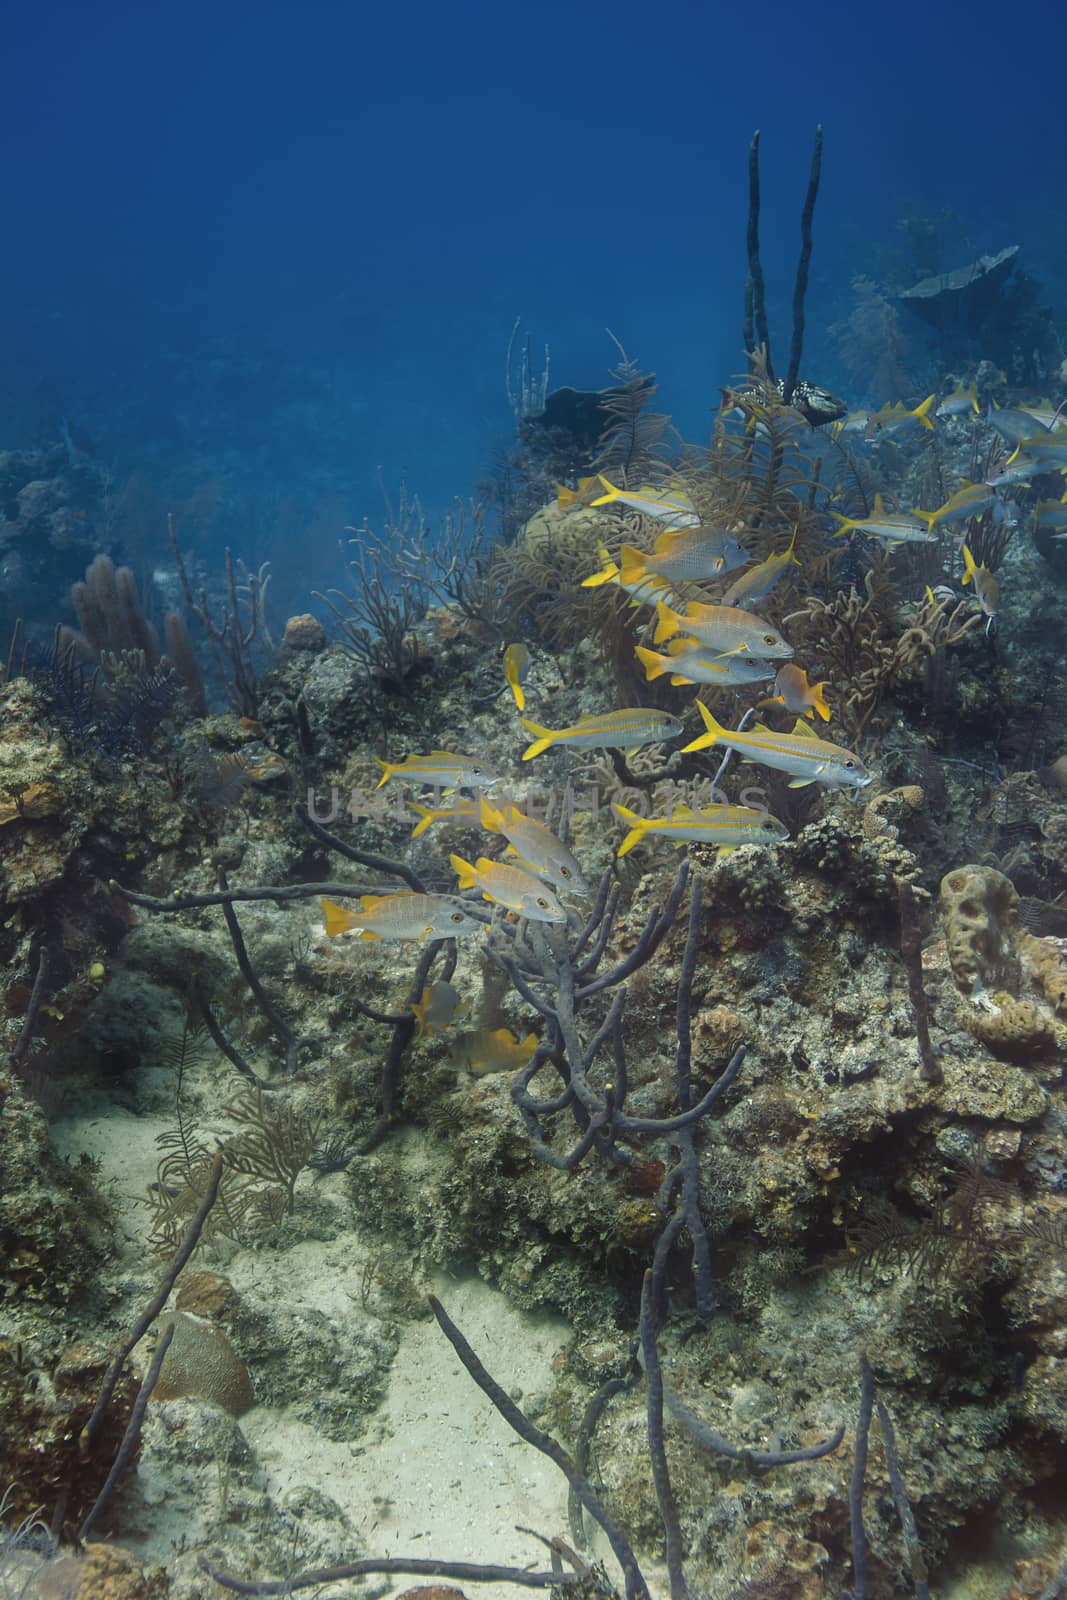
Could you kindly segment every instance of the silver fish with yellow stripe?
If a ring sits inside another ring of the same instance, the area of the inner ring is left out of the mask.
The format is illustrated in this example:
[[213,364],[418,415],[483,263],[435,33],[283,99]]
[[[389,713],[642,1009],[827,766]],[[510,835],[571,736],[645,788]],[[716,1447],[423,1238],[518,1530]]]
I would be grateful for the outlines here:
[[499,781],[481,762],[473,758],[440,750],[432,750],[426,755],[410,754],[400,763],[389,762],[374,756],[375,761],[383,770],[383,775],[377,787],[381,788],[393,777],[439,788],[475,788],[490,787]]
[[674,737],[683,730],[679,719],[664,711],[640,707],[622,709],[604,714],[589,714],[582,717],[573,725],[559,730],[551,730],[525,718],[520,718],[521,724],[534,740],[523,753],[522,760],[527,762],[557,744],[578,748],[634,748]]
[[657,520],[665,522],[675,529],[697,527],[700,519],[687,492],[681,485],[674,485],[662,490],[650,485],[643,485],[634,491],[617,488],[601,475],[600,482],[605,492],[590,503],[595,507],[616,503],[625,505]]
[[721,726],[703,703],[697,701],[707,732],[683,748],[685,753],[719,745],[735,750],[746,761],[757,763],[791,774],[790,787],[797,788],[817,783],[835,787],[861,789],[873,780],[857,756],[848,750],[820,739],[802,718],[798,718],[792,733],[778,733],[758,723],[752,733],[734,732]]
[[764,811],[742,806],[716,804],[697,810],[684,805],[677,806],[669,817],[645,817],[616,803],[611,806],[617,817],[629,826],[629,830],[617,852],[618,857],[625,855],[648,835],[663,836],[679,847],[687,842],[702,842],[726,852],[748,843],[763,844],[777,843],[788,837],[788,828]]

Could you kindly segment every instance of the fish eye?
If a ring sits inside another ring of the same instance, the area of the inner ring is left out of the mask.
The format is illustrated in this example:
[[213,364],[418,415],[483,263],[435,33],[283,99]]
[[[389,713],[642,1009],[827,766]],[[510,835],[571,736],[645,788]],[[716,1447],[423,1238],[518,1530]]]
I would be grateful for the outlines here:
[[760,825],[764,831],[774,831],[774,823],[769,820],[765,820]]
[[773,634],[765,634],[763,637],[763,644],[772,645],[776,643],[778,638]]
[[452,923],[461,923],[464,919],[464,913],[456,911],[451,914],[450,919]]
[[848,759],[843,764],[845,768],[850,769],[855,768],[856,764],[855,760]]
[[565,865],[560,866],[560,875],[566,879],[570,879],[572,875],[571,869]]

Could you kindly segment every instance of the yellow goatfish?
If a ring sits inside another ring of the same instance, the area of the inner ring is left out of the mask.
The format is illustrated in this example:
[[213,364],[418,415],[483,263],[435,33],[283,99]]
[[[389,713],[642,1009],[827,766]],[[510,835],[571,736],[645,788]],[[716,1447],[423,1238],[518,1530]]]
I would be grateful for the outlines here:
[[567,913],[556,898],[541,881],[522,869],[481,857],[473,864],[452,853],[450,862],[459,879],[460,889],[475,887],[481,889],[484,900],[498,904],[517,915],[537,922],[562,923],[567,922]]
[[332,938],[349,931],[357,931],[359,939],[410,940],[461,936],[481,931],[485,924],[469,915],[463,902],[452,896],[406,892],[380,896],[364,895],[358,909],[350,910],[328,899],[322,899],[326,935]]
[[792,774],[791,788],[803,787],[816,782],[836,787],[861,788],[873,781],[858,757],[846,749],[819,739],[806,722],[799,718],[791,734],[778,734],[758,723],[752,733],[734,732],[721,726],[699,699],[697,704],[708,732],[684,747],[684,753],[722,744],[738,752],[744,760],[765,765]]
[[963,550],[965,566],[961,581],[964,586],[973,582],[975,595],[983,612],[989,620],[986,629],[988,635],[998,614],[999,598],[999,582],[993,573],[984,563],[980,565],[976,563],[968,546],[964,543]]
[[632,748],[673,738],[682,731],[682,722],[667,712],[641,707],[623,709],[600,715],[586,714],[573,725],[559,730],[551,730],[525,718],[520,718],[522,727],[533,737],[533,741],[522,754],[522,761],[530,760],[556,744],[565,744],[575,748]]
[[451,804],[437,808],[426,807],[413,801],[408,801],[409,807],[421,818],[410,835],[413,839],[420,836],[436,823],[442,822],[456,826],[470,827],[479,825],[480,817],[478,802],[456,796]]
[[744,565],[748,559],[748,552],[726,529],[701,525],[675,532],[667,532],[657,538],[652,552],[648,554],[626,543],[621,548],[621,583],[629,591],[652,575],[674,582],[695,582],[713,578]]
[[679,804],[668,818],[644,817],[616,803],[611,808],[630,829],[617,852],[618,857],[625,855],[648,834],[665,836],[678,847],[689,841],[707,843],[724,852],[744,844],[774,844],[788,837],[788,828],[766,812],[743,806],[716,804],[697,810]]
[[411,1004],[411,1010],[418,1022],[417,1037],[430,1036],[448,1026],[464,1008],[464,1003],[458,990],[449,982],[440,980],[424,988],[419,1001]]
[[790,564],[801,565],[794,553],[796,537],[795,531],[787,550],[770,556],[740,576],[721,598],[724,606],[746,609],[765,596]]
[[662,601],[657,601],[657,624],[653,642],[657,644],[680,633],[691,635],[704,644],[722,653],[741,651],[760,658],[787,658],[793,656],[793,648],[771,624],[738,608],[722,605],[688,604],[683,614]]
[[531,1032],[521,1041],[507,1027],[494,1030],[482,1030],[462,1035],[451,1051],[454,1062],[479,1076],[504,1071],[517,1071],[526,1066],[535,1053],[539,1042],[536,1034]]
[[741,653],[722,654],[694,639],[671,640],[666,656],[642,646],[636,647],[635,653],[645,668],[648,681],[652,681],[668,673],[672,674],[670,681],[673,686],[700,683],[722,688],[738,686],[768,680],[773,676],[773,669],[765,660]]
[[583,895],[589,892],[578,862],[566,846],[540,821],[526,815],[513,805],[507,804],[496,810],[483,796],[480,806],[480,818],[482,827],[507,839],[509,853],[516,857],[518,863],[543,878],[559,891]]
[[383,770],[383,776],[377,787],[381,788],[386,782],[395,777],[438,788],[474,788],[489,787],[500,781],[473,758],[433,749],[426,755],[409,755],[401,762],[395,764],[374,756],[375,761]]
[[503,668],[506,681],[511,690],[517,707],[520,712],[525,709],[526,698],[523,684],[529,668],[529,651],[523,643],[508,644],[503,656]]
[[792,663],[786,663],[778,672],[775,682],[776,694],[771,698],[758,702],[759,706],[783,705],[789,712],[813,719],[816,713],[825,721],[830,721],[831,711],[824,694],[829,682],[809,683],[806,672]]
[[697,527],[700,520],[686,491],[680,485],[664,492],[646,484],[633,491],[619,489],[601,475],[600,482],[606,492],[591,503],[595,507],[618,502],[637,510],[650,517],[667,523],[674,529]]

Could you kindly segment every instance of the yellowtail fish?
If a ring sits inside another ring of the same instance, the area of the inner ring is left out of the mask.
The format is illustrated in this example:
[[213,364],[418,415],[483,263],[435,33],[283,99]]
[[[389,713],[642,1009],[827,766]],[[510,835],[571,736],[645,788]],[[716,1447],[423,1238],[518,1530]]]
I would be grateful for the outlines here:
[[989,619],[986,631],[988,633],[998,614],[999,598],[999,582],[993,573],[984,563],[980,565],[976,563],[968,546],[963,544],[963,553],[965,566],[961,581],[964,586],[973,582],[975,595],[983,612]]
[[417,1037],[431,1036],[449,1025],[465,1007],[460,993],[450,982],[440,980],[424,988],[419,1001],[412,1003],[411,1009],[418,1023]]
[[525,718],[519,718],[523,727],[534,739],[522,754],[522,761],[530,760],[558,743],[575,748],[632,748],[673,738],[682,731],[682,723],[675,717],[665,712],[641,707],[620,709],[606,714],[582,716],[574,725],[558,730],[551,730]]
[[485,900],[501,905],[516,915],[538,922],[563,923],[567,922],[567,913],[556,898],[541,881],[523,869],[481,857],[473,864],[452,853],[450,862],[459,879],[460,889],[475,887],[480,889]]
[[939,419],[959,415],[971,409],[976,415],[980,415],[976,381],[972,381],[968,386],[960,385],[943,399],[936,408],[934,415]]
[[785,551],[770,556],[740,576],[721,598],[724,606],[745,609],[760,600],[766,595],[789,565],[801,565],[794,553],[796,537],[795,531],[789,546]]
[[437,808],[426,807],[413,801],[408,802],[410,809],[416,813],[420,819],[411,833],[411,838],[419,837],[435,824],[440,822],[448,825],[470,827],[480,825],[480,813],[477,801],[463,799],[457,796],[451,804]]
[[790,712],[813,720],[816,714],[825,721],[830,721],[831,711],[824,694],[829,682],[809,683],[805,670],[792,663],[787,663],[779,670],[775,682],[776,693],[772,698],[759,702],[759,706],[782,705]]
[[619,489],[601,475],[599,480],[605,492],[591,503],[597,507],[608,504],[621,503],[657,520],[665,522],[675,529],[698,527],[700,520],[687,493],[680,485],[667,490],[660,490],[650,485],[644,485],[633,491]]
[[426,755],[409,755],[401,762],[395,764],[374,756],[375,761],[383,770],[383,777],[376,787],[380,788],[393,777],[439,788],[488,788],[500,780],[473,758],[433,749]]
[[1035,528],[1067,529],[1067,492],[1060,500],[1052,499],[1038,501],[1035,514]]
[[672,582],[697,582],[716,577],[744,565],[749,553],[727,530],[703,525],[660,535],[650,555],[624,543],[621,550],[621,582],[630,592],[650,575]]
[[677,599],[665,580],[657,574],[647,575],[637,582],[624,583],[619,565],[613,560],[605,547],[599,547],[598,556],[604,564],[601,570],[582,581],[582,587],[600,587],[611,582],[630,594],[634,604],[653,604],[658,597],[673,601]]
[[667,818],[644,817],[616,803],[611,807],[619,819],[629,826],[629,830],[617,852],[617,857],[622,857],[649,834],[666,837],[678,848],[689,841],[709,844],[721,851],[733,850],[743,844],[774,844],[788,837],[788,828],[766,812],[742,806],[719,804],[696,810],[680,804]]
[[932,430],[934,426],[929,414],[936,398],[936,394],[931,394],[913,409],[909,409],[902,403],[884,406],[870,416],[864,436],[869,439],[889,436],[910,421],[917,421],[925,428]]
[[600,481],[596,476],[579,477],[577,490],[573,490],[562,484],[557,484],[557,508],[562,509],[567,509],[577,505],[586,505],[591,503],[593,490],[599,491]]
[[872,514],[851,518],[832,512],[838,526],[834,531],[837,536],[843,536],[856,530],[887,543],[924,543],[937,542],[928,525],[924,526],[932,514],[916,511],[910,514],[886,512],[880,494],[876,494]]
[[462,1035],[451,1051],[454,1063],[478,1075],[521,1070],[533,1057],[539,1042],[536,1034],[531,1032],[521,1041],[509,1029],[483,1030]]
[[567,847],[543,823],[526,815],[513,805],[505,805],[495,810],[483,796],[480,807],[481,825],[487,831],[507,838],[509,852],[516,857],[518,863],[549,882],[559,891],[585,895],[589,892],[579,864]]
[[657,644],[678,634],[690,635],[721,653],[740,651],[761,658],[787,658],[792,656],[793,649],[773,626],[741,609],[723,605],[687,604],[684,614],[661,601],[657,601],[657,624],[653,642]]
[[1016,451],[1010,459],[1013,463],[1017,457],[1028,458],[1039,463],[1039,470],[1052,470],[1067,471],[1067,436],[1045,430],[1042,435],[1022,439],[1018,441]]
[[721,744],[736,751],[747,761],[765,765],[792,774],[791,788],[803,787],[816,782],[835,787],[863,788],[873,780],[857,756],[846,749],[821,740],[803,719],[799,718],[791,734],[778,734],[758,723],[753,733],[738,733],[722,727],[699,699],[697,705],[708,731],[683,748],[685,753]]
[[732,687],[768,680],[773,676],[773,670],[763,659],[740,653],[721,654],[695,639],[683,638],[670,641],[666,656],[639,645],[634,652],[645,668],[647,681],[652,681],[668,673],[672,674],[670,681],[673,686],[697,683],[723,688]]
[[359,939],[412,940],[460,936],[482,931],[485,924],[470,916],[463,902],[452,896],[406,892],[380,896],[363,896],[359,908],[351,910],[327,899],[322,900],[326,935],[332,938],[349,931],[357,931]]
[[516,643],[507,645],[503,658],[503,668],[506,681],[512,692],[517,707],[520,712],[525,709],[526,698],[523,684],[529,668],[529,651],[523,643]]
[[966,482],[950,496],[943,505],[933,512],[914,512],[916,516],[922,516],[932,532],[937,524],[943,522],[949,523],[978,516],[991,507],[998,498],[991,486],[985,483]]
[[988,487],[995,489],[1018,483],[1027,482],[1034,477],[1053,470],[1067,470],[1067,464],[1061,468],[1057,468],[1032,456],[1020,454],[1017,449],[1006,463],[990,474],[985,481]]

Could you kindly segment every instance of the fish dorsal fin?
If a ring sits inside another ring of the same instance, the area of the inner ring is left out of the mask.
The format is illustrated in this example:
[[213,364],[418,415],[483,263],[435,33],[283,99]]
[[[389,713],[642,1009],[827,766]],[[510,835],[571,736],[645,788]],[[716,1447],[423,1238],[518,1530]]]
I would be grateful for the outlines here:
[[690,819],[699,815],[693,808],[683,803],[679,803],[674,809],[672,813],[672,819]]
[[667,654],[672,657],[685,653],[699,643],[688,637],[678,637],[668,642],[667,647]]
[[812,728],[802,717],[798,717],[794,727],[792,731],[794,735],[803,737],[815,740],[816,736]]
[[364,912],[372,912],[382,905],[389,896],[369,895],[363,895],[361,903],[361,907]]
[[772,734],[774,731],[769,726],[762,722],[757,722],[754,726],[752,732],[760,734]]

